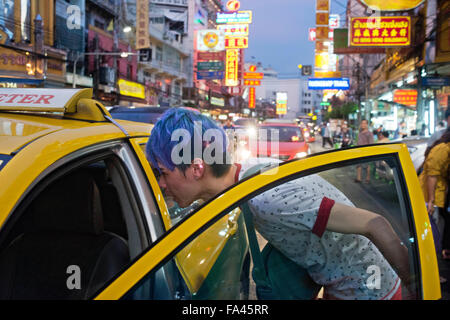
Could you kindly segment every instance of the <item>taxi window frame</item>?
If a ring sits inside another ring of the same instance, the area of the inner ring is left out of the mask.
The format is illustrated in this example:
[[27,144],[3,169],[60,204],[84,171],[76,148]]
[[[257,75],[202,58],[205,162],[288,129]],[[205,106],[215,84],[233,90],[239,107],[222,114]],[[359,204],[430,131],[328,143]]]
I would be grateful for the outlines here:
[[[418,244],[418,237],[414,222],[412,203],[410,197],[407,187],[406,179],[401,160],[398,152],[390,152],[377,155],[365,156],[331,163],[302,170],[278,179],[258,189],[254,190],[239,201],[233,203],[222,211],[216,214],[213,218],[206,222],[197,229],[159,262],[124,293],[119,299],[124,297],[142,283],[147,277],[151,276],[174,258],[174,256],[178,253],[192,241],[228,213],[254,197],[281,184],[303,177],[329,170],[350,165],[355,165],[372,159],[374,160],[391,156],[399,168],[398,174],[401,184],[402,193],[406,193],[406,197],[399,197],[399,201],[405,201],[408,227],[411,234],[414,238],[414,245],[411,245],[414,251],[411,255],[414,260],[414,271],[418,278],[415,284],[416,298],[423,299],[423,279],[421,267],[420,252]],[[133,263],[137,261],[171,233],[192,217],[196,213],[204,207],[232,189],[246,181],[260,174],[260,172],[245,178],[233,185],[203,204],[196,210],[186,216],[163,235],[163,237],[159,238],[137,257]],[[302,161],[297,159],[279,163],[279,167],[291,162]],[[336,151],[330,150],[310,156],[311,157]]]
[[[91,145],[66,155],[56,161],[50,166],[45,169],[36,179],[31,182],[27,189],[10,212],[4,222],[0,229],[0,249],[7,245],[6,241],[10,235],[28,207],[35,198],[45,190],[45,188],[68,172],[87,165],[107,159],[120,163],[118,170],[125,173],[127,182],[122,182],[125,187],[129,187],[134,199],[129,199],[130,202],[136,202],[138,207],[137,213],[144,230],[145,242],[142,242],[142,249],[140,253],[144,252],[151,246],[154,241],[151,235],[148,223],[151,223],[146,217],[142,209],[140,197],[136,189],[136,180],[130,176],[129,170],[123,158],[114,149],[125,149],[133,158],[135,156],[127,139],[117,139]],[[130,267],[140,255],[139,253],[136,258],[131,260],[124,269],[107,282],[102,288],[106,288],[112,281]],[[142,233],[138,236],[142,239]],[[96,295],[93,295],[90,299]]]

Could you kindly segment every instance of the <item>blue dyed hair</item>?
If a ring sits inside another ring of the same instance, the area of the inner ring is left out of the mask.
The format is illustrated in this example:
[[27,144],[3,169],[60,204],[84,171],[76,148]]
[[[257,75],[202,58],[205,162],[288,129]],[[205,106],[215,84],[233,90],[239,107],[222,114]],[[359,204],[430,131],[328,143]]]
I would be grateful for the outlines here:
[[[221,154],[222,163],[209,164],[213,170],[213,175],[218,177],[227,172],[231,164],[229,164],[227,150],[227,141],[225,131],[220,127],[211,119],[203,115],[199,111],[183,108],[173,108],[166,111],[160,119],[156,122],[146,146],[146,154],[153,167],[159,170],[158,161],[167,168],[172,171],[177,167],[183,172],[192,164],[190,163],[174,164],[171,157],[173,148],[179,144],[180,140],[172,141],[172,135],[175,130],[180,129],[186,130],[189,134],[191,145],[189,158],[191,161],[196,157],[200,156],[203,159],[204,150],[214,139],[210,141],[203,141],[204,133],[209,129],[214,129],[219,130],[223,143],[218,150]],[[194,155],[194,134],[195,130],[200,128],[200,125],[195,126],[196,122],[201,125],[201,132],[195,132],[202,140],[201,155]]]

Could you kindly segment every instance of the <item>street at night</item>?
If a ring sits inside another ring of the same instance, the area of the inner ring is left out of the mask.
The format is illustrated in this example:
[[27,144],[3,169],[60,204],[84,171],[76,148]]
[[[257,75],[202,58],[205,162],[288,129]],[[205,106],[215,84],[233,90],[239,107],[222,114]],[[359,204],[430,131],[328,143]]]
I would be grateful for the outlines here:
[[[178,318],[238,316],[277,317],[269,301],[386,300],[450,300],[450,214],[449,210],[450,120],[450,0],[0,0],[0,300],[131,300],[178,301],[170,311]],[[235,304],[210,304],[244,300]]]

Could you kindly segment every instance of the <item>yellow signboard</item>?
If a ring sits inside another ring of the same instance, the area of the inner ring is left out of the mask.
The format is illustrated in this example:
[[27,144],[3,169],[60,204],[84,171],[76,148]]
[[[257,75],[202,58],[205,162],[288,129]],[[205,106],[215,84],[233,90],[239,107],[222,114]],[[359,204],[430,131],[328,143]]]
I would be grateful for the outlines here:
[[330,4],[329,0],[316,0],[316,11],[329,11],[330,5]]
[[450,62],[450,4],[448,1],[444,1],[439,5],[438,24],[438,28],[436,46],[436,55],[435,62]]
[[341,78],[342,76],[341,72],[339,71],[323,71],[325,72],[319,71],[315,71],[314,76],[317,78]]
[[[38,62],[43,59],[38,59],[37,64],[35,59],[32,55],[23,54],[15,50],[4,48],[0,48],[0,71],[13,71],[22,73],[25,75],[36,75],[40,73],[42,74],[44,70],[40,70],[42,62]],[[47,62],[47,69],[46,71],[48,75],[64,76],[65,72],[65,64],[62,60],[62,57],[56,57],[56,55],[54,60],[50,55],[46,58]]]
[[397,0],[393,1],[379,0],[359,0],[364,4],[370,8],[374,10],[385,11],[401,11],[410,10],[415,8],[424,2],[426,0]]
[[323,26],[328,26],[329,24],[329,13],[327,12],[317,12],[316,15],[316,26],[322,25]]
[[137,98],[145,99],[145,86],[141,84],[134,82],[128,81],[123,79],[119,79],[118,81],[119,91],[120,94],[125,96],[129,96]]

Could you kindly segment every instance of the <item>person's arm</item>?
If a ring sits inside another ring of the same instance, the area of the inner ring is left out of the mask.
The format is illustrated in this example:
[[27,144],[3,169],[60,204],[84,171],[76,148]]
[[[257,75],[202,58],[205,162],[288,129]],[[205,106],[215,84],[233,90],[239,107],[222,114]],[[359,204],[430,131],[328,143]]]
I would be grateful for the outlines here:
[[401,241],[389,222],[382,216],[373,212],[366,210],[349,206],[336,202],[331,208],[326,228],[329,231],[347,234],[359,234],[364,236],[371,240],[394,269],[405,284],[409,284],[410,278],[408,251],[406,247]]
[[428,195],[427,208],[428,213],[430,216],[433,212],[434,208],[435,192],[437,181],[437,176],[427,176],[426,181],[426,186]]

